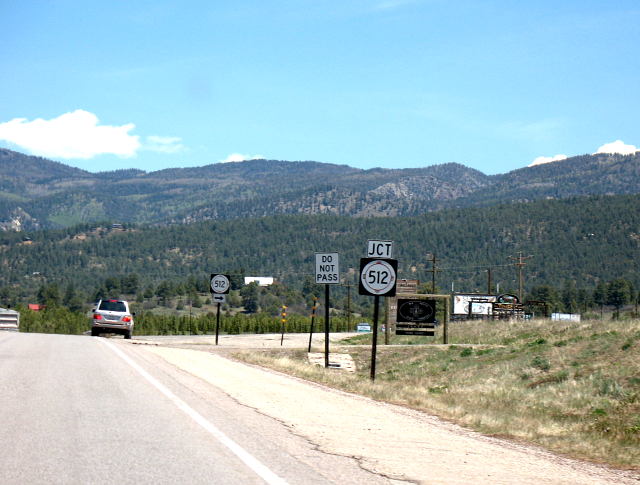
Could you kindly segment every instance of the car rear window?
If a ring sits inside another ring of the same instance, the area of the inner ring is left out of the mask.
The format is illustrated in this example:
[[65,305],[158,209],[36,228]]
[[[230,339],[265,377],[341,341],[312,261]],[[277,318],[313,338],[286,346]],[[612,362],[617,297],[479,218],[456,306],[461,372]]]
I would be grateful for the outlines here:
[[100,310],[119,312],[126,312],[126,308],[124,302],[120,301],[103,300],[100,304],[99,309]]

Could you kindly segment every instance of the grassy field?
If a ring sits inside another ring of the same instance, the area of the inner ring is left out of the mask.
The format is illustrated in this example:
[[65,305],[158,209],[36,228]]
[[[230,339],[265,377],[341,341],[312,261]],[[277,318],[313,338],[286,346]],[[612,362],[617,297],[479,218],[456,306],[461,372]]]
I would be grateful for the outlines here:
[[306,351],[280,351],[236,354],[240,359],[379,400],[402,405],[437,415],[486,434],[530,442],[563,454],[626,468],[640,469],[640,320],[593,320],[576,323],[539,320],[514,322],[496,321],[455,322],[450,325],[449,345],[418,345],[426,342],[442,342],[441,337],[393,337],[389,346],[378,345],[377,374],[375,382],[369,380],[371,351],[369,334],[355,337],[347,345],[330,349],[351,354],[359,368],[355,374],[308,364]]

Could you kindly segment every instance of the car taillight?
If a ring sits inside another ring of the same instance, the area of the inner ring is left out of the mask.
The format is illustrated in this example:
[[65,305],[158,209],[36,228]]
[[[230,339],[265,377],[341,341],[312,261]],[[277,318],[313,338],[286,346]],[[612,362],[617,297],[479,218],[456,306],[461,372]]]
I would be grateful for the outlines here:
[[94,320],[98,320],[102,319],[102,315],[98,314],[94,314],[93,317]]
[[129,322],[133,319],[129,316],[124,316],[122,320],[125,322]]

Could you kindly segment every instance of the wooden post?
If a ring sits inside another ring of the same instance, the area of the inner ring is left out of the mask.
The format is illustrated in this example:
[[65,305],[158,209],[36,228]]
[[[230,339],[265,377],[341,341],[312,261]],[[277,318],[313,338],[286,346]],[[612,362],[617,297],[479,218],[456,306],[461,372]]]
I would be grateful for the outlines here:
[[385,345],[389,345],[390,341],[390,327],[389,323],[390,303],[390,298],[385,298],[385,313],[384,320],[385,330],[384,334],[385,340]]
[[448,334],[449,312],[449,300],[447,297],[445,300],[444,298],[445,306],[444,318],[443,327],[443,344],[448,344]]

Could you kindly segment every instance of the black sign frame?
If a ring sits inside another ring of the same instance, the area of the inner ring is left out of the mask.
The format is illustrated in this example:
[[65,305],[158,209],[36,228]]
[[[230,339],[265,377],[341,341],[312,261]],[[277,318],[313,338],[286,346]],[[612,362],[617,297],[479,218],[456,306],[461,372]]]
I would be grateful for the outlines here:
[[433,324],[436,320],[436,300],[418,299],[413,298],[409,299],[404,299],[398,299],[397,306],[396,323],[403,323],[426,324]]
[[[358,281],[359,283],[359,294],[365,296],[375,296],[392,297],[396,295],[398,265],[398,261],[394,259],[376,258],[362,258],[360,261],[360,269]],[[362,274],[365,267],[371,263],[376,263],[378,262],[390,266],[393,271],[393,275],[388,275],[393,278],[393,285],[384,293],[375,293],[370,291],[362,284]]]
[[[231,280],[229,275],[225,274],[218,274],[212,273],[209,282],[210,282],[209,286],[209,290],[211,294],[219,294],[217,295],[224,294],[229,294],[231,286]],[[215,277],[222,277],[226,278],[227,282],[226,289],[222,292],[218,292],[213,290],[213,288],[212,283]]]

